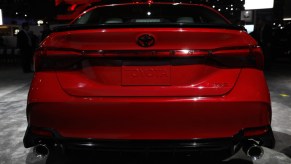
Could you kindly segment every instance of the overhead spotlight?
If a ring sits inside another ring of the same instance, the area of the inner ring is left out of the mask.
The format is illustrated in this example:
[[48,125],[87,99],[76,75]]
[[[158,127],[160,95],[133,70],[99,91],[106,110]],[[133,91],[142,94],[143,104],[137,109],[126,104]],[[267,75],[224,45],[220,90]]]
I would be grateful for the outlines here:
[[39,27],[41,25],[45,23],[44,22],[43,20],[38,20],[37,23]]
[[1,8],[0,11],[0,25],[4,25],[3,24],[2,11],[2,10]]

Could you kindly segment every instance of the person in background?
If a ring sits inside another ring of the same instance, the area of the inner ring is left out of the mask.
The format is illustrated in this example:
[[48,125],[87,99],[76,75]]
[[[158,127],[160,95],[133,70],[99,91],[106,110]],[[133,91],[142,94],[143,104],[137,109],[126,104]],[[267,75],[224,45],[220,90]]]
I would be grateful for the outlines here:
[[33,42],[29,31],[30,27],[28,23],[26,22],[22,24],[22,29],[17,35],[17,46],[20,50],[21,55],[21,59],[22,69],[24,73],[28,73],[33,72],[32,70],[33,56],[34,50],[33,46]]
[[254,31],[251,33],[250,34],[253,38],[257,40],[258,43],[261,47],[263,51],[265,60],[265,65],[266,67],[270,67],[272,63],[271,64],[272,60],[271,47],[272,43],[273,35],[272,27],[268,21],[264,19],[259,19],[256,24],[255,27]]
[[[289,23],[286,25],[287,39],[287,44],[290,45],[291,45],[291,23]],[[289,57],[289,61],[291,62],[291,48],[289,45],[288,48],[287,53]]]
[[50,25],[46,23],[46,24],[43,25],[43,29],[42,33],[41,40],[44,40],[51,32]]
[[39,47],[40,39],[32,32],[34,31],[29,31],[29,33],[32,43],[33,52]]
[[237,20],[236,23],[237,26],[241,27],[244,31],[248,32],[246,28],[245,29],[246,22],[243,20]]
[[4,47],[4,38],[3,40],[2,36],[0,36],[0,48],[3,47]]

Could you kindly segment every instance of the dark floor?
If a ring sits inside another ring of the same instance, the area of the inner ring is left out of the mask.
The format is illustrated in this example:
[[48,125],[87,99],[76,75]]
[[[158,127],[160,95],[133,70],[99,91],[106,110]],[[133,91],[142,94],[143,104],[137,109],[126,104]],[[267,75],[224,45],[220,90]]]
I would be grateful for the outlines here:
[[[0,66],[0,164],[44,164],[47,159],[39,160],[32,155],[32,150],[23,148],[22,140],[26,126],[26,120],[25,111],[26,99],[29,86],[33,74],[23,74],[18,66],[5,66],[7,67]],[[262,159],[252,162],[241,152],[240,152],[227,161],[222,162],[228,164],[291,164],[291,82],[291,64],[279,61],[265,71],[271,95],[273,112],[272,126],[276,139],[276,146],[273,151],[264,147],[265,154]],[[137,163],[188,163],[190,160],[184,158],[180,160],[176,158],[159,158],[160,161],[156,161],[156,158],[140,157],[135,154],[121,161],[116,161],[113,163],[126,163],[130,164]],[[77,157],[83,164],[82,159]],[[97,158],[97,163],[100,163]],[[109,159],[113,157],[108,157]]]

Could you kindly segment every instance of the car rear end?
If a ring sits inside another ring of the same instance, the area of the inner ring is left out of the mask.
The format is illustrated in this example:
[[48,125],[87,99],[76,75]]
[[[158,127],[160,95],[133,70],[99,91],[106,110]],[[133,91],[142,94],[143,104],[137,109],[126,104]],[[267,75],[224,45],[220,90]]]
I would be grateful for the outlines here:
[[35,54],[35,73],[29,93],[27,109],[28,127],[24,140],[25,147],[30,147],[39,144],[59,144],[69,148],[86,148],[115,151],[155,151],[226,152],[225,157],[233,154],[250,139],[254,139],[261,145],[272,147],[274,143],[271,127],[271,111],[269,91],[263,73],[263,55],[256,42],[244,31],[232,25],[218,13],[211,9],[202,5],[162,3],[132,3],[116,5],[99,6],[86,11],[68,26],[57,29],[45,40]]

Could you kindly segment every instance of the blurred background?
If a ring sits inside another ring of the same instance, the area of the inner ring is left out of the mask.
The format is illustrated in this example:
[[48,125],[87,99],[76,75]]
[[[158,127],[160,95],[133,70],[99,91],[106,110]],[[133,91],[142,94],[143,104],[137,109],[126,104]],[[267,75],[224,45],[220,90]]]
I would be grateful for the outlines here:
[[[34,34],[37,43],[41,43],[43,33],[46,32],[46,28],[54,28],[54,27],[67,24],[85,10],[95,5],[115,3],[126,1],[131,2],[133,0],[60,0],[0,0],[0,64],[16,64],[18,60],[19,51],[16,44],[17,41],[16,36],[21,29],[21,24],[24,22],[29,22],[30,26],[30,31]],[[242,26],[259,41],[262,47],[269,45],[264,50],[265,51],[267,65],[271,65],[273,61],[278,59],[281,60],[291,61],[290,41],[291,14],[291,0],[157,0],[160,1],[187,2],[204,4],[209,6],[221,13],[233,23]],[[262,36],[256,35],[262,32],[263,30],[265,40],[261,40]],[[275,56],[272,52],[276,52]],[[254,31],[258,31],[256,34]]]
[[[17,35],[22,28],[21,26],[24,22],[28,22],[30,26],[30,30],[37,46],[50,31],[48,28],[52,29],[55,27],[67,24],[85,10],[95,5],[109,4],[127,1],[132,3],[132,0],[0,0],[0,124],[0,164],[17,163],[26,164],[46,163],[45,160],[39,162],[32,158],[33,154],[31,149],[24,149],[22,141],[27,124],[25,111],[26,105],[26,99],[33,73],[23,73],[21,69],[21,56],[20,51],[17,47]],[[264,51],[265,59],[265,74],[269,86],[272,103],[273,113],[272,126],[275,136],[277,144],[274,150],[266,150],[265,156],[261,161],[253,162],[240,154],[232,160],[224,162],[230,164],[250,164],[254,163],[259,164],[290,164],[291,158],[291,76],[291,0],[183,0],[154,0],[160,1],[187,2],[205,4],[221,13],[235,25],[242,26],[256,39]]]

